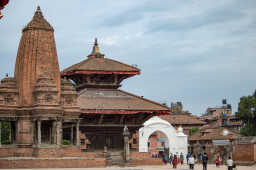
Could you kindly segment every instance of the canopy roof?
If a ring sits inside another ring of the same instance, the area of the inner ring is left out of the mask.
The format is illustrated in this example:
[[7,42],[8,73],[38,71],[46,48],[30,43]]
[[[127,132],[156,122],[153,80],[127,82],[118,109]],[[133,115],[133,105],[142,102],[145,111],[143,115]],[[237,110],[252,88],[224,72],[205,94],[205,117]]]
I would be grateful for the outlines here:
[[140,74],[140,70],[137,68],[111,59],[105,58],[104,59],[104,55],[99,52],[99,48],[98,46],[97,39],[95,39],[95,41],[92,53],[90,55],[89,54],[87,59],[81,62],[71,66],[67,68],[62,71],[62,76],[68,76],[76,74],[126,74],[135,75]]
[[78,103],[83,113],[92,114],[98,114],[96,113],[105,114],[135,114],[139,113],[160,114],[170,114],[170,111],[168,107],[162,105],[144,98],[132,94],[121,90],[115,89],[85,89],[79,94]]

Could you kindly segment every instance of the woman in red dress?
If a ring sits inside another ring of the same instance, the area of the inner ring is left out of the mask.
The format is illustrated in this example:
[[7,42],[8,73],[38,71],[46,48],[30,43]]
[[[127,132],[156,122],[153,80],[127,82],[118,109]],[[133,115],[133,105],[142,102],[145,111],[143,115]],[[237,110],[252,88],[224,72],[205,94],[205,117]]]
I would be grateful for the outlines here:
[[177,156],[175,154],[172,162],[174,170],[175,169],[177,168],[178,160]]

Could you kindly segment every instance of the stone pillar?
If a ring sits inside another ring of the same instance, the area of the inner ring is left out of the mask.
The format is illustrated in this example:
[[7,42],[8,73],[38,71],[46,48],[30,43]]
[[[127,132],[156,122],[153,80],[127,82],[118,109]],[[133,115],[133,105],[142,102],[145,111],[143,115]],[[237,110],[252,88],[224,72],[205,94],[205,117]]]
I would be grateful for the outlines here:
[[74,131],[73,133],[74,129],[73,131],[74,128],[72,123],[71,128],[70,138],[71,142],[70,140],[71,144],[74,144]]
[[126,125],[125,126],[123,131],[124,141],[124,159],[127,163],[130,159],[130,152],[129,143],[129,139],[130,133]]
[[38,138],[38,144],[40,147],[41,143],[41,120],[38,120],[37,123],[37,132],[38,136],[37,134]]
[[12,131],[13,131],[11,122],[9,122],[10,127],[9,136],[9,140],[12,145]]
[[36,137],[36,129],[35,131],[36,125],[36,119],[33,119],[32,127],[33,135],[33,145],[36,145],[36,140],[37,142]]
[[1,132],[2,126],[2,122],[0,120],[0,148],[2,144],[1,143]]
[[57,126],[56,129],[57,140],[56,144],[59,146],[61,146],[62,142],[62,121],[61,120],[57,120],[56,125]]
[[79,119],[76,124],[76,146],[79,147],[80,147],[80,135],[79,124],[79,122],[80,124]]

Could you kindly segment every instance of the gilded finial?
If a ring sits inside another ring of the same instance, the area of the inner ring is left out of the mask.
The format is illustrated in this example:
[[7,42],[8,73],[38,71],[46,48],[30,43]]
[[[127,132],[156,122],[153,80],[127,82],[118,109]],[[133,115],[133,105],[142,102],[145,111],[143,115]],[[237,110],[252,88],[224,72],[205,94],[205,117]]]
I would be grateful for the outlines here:
[[96,54],[100,53],[98,44],[97,39],[98,38],[95,38],[94,45],[93,49],[92,54]]

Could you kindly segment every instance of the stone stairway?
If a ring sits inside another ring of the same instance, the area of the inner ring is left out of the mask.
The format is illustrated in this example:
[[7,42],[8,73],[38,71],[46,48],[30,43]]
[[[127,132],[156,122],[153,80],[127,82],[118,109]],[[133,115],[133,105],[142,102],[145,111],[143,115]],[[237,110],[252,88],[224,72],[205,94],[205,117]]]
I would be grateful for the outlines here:
[[112,166],[124,166],[124,161],[122,152],[111,152],[110,155],[110,157],[112,161]]

